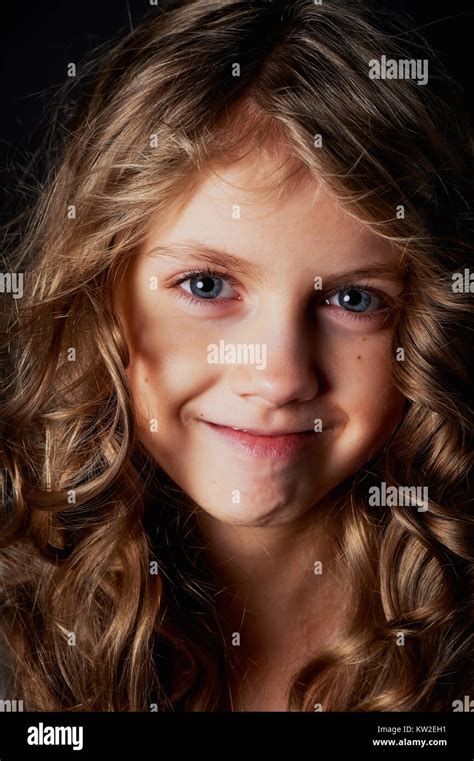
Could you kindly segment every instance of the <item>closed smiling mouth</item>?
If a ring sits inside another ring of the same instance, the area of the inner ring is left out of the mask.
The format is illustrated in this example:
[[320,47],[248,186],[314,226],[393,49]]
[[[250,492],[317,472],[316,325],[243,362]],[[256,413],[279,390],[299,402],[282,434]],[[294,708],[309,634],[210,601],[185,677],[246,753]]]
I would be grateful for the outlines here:
[[313,429],[301,429],[270,431],[262,429],[250,427],[241,427],[212,423],[208,424],[224,428],[229,428],[230,430],[239,431],[255,436],[277,437],[302,433],[312,433]]
[[292,459],[316,442],[319,436],[326,431],[332,430],[333,426],[325,426],[322,432],[317,432],[313,429],[284,429],[270,431],[252,427],[237,427],[219,424],[208,421],[201,421],[211,430],[220,436],[222,440],[226,441],[245,454],[260,458]]

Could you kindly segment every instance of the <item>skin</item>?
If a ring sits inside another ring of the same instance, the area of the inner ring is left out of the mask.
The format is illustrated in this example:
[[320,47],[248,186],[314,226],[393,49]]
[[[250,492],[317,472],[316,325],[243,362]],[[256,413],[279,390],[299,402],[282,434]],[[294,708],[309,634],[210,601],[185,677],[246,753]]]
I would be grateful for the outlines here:
[[[221,604],[229,641],[238,630],[242,644],[234,649],[235,684],[231,688],[235,710],[285,710],[284,692],[292,671],[348,622],[351,595],[341,575],[328,509],[332,491],[380,450],[402,414],[404,399],[392,384],[392,338],[396,317],[396,303],[403,286],[397,270],[399,254],[340,207],[322,182],[305,177],[286,186],[275,156],[261,153],[204,176],[189,199],[173,212],[152,221],[144,247],[133,256],[116,290],[117,307],[132,355],[127,369],[140,437],[155,460],[198,508],[197,514],[214,566],[226,589]],[[172,287],[187,271],[201,271],[206,264],[193,254],[177,259],[152,249],[190,239],[224,250],[256,268],[259,277],[214,265],[222,276],[230,275],[236,284],[218,281],[224,288],[211,305],[207,300],[189,304],[190,280]],[[238,450],[202,421],[248,428],[313,428],[316,418],[331,428],[314,434],[306,448],[287,459],[256,457]],[[221,341],[234,344],[266,344],[267,362],[263,370],[251,364],[209,364],[207,346]],[[337,296],[348,282],[373,295],[368,318],[341,306]],[[394,272],[353,279],[339,273],[370,265],[392,267]],[[323,574],[315,575],[314,562],[323,563]],[[279,193],[264,190],[279,180]],[[316,277],[322,277],[322,291],[314,288]],[[157,420],[157,430],[149,431],[151,419]],[[237,204],[241,218],[234,218]]]

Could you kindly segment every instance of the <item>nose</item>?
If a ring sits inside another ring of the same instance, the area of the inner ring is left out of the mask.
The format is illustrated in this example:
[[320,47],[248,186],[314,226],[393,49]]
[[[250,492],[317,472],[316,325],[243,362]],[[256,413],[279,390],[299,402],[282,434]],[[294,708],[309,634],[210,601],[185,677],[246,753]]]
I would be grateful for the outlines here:
[[249,334],[253,337],[254,357],[265,357],[266,362],[260,362],[260,368],[257,362],[233,365],[229,368],[231,388],[234,394],[265,403],[266,406],[279,407],[294,402],[303,402],[312,400],[318,393],[319,389],[315,358],[315,341],[314,330],[295,315],[285,314],[279,309],[259,318],[258,324],[239,332],[239,343],[250,344]]

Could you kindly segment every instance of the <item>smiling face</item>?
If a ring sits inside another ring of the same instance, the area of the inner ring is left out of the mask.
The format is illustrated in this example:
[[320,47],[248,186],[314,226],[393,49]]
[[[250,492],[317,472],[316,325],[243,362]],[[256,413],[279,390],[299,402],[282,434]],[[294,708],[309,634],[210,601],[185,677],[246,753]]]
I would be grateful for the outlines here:
[[251,190],[275,177],[267,159],[250,155],[244,161],[206,177],[181,209],[152,225],[145,245],[131,260],[117,290],[117,304],[130,349],[131,363],[127,368],[140,438],[155,460],[200,508],[221,522],[251,526],[275,525],[302,517],[307,511],[378,452],[399,418],[405,401],[392,384],[391,342],[396,316],[395,302],[403,287],[397,273],[398,253],[340,208],[322,184],[307,180],[276,196],[256,196]]

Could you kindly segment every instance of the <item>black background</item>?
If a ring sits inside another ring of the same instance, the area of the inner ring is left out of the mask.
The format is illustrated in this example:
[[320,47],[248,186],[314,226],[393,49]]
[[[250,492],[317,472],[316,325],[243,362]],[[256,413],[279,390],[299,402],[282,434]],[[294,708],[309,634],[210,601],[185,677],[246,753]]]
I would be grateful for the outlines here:
[[[1,93],[0,142],[0,176],[3,188],[1,208],[3,215],[14,187],[15,167],[27,167],[31,155],[39,144],[47,122],[50,97],[67,78],[66,71],[68,62],[76,63],[79,75],[81,59],[97,46],[119,36],[137,24],[150,9],[149,0],[49,0],[41,2],[15,0],[3,1],[0,13],[0,67],[2,87]],[[465,108],[473,122],[472,101],[470,97],[471,73],[474,69],[473,56],[474,7],[472,2],[452,0],[444,5],[421,0],[387,0],[377,5],[407,13],[413,18],[413,27],[419,29],[440,57],[451,76],[459,83]],[[152,6],[157,14],[161,12],[160,7]],[[163,8],[168,0],[159,0]]]

